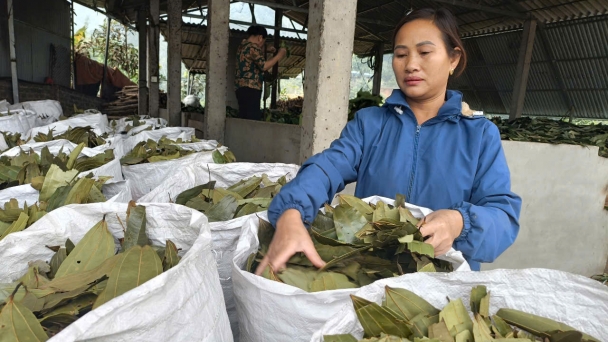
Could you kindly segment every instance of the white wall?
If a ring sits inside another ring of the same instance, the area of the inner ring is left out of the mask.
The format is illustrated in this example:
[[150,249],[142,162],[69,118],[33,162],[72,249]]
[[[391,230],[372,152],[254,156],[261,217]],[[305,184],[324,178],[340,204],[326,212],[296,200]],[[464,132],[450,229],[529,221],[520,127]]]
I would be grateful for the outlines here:
[[299,164],[300,138],[300,126],[296,125],[274,123],[233,118],[226,118],[225,144],[234,152],[238,162],[271,163],[278,163]]
[[511,172],[512,190],[523,198],[520,233],[514,245],[509,249],[493,264],[484,265],[481,269],[539,267],[556,269],[588,276],[603,272],[608,256],[608,211],[603,209],[608,181],[608,158],[598,157],[598,147],[583,147],[571,145],[554,145],[537,143],[502,141]]

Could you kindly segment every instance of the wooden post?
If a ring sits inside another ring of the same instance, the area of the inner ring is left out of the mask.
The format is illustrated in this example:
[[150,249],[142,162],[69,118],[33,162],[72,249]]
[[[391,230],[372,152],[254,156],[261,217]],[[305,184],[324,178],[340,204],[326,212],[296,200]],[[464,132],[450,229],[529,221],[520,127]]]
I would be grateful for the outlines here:
[[159,25],[160,15],[159,0],[149,0],[150,9],[149,10],[148,45],[148,57],[149,91],[149,112],[151,117],[159,117],[159,49],[160,29]]
[[172,0],[168,2],[168,25],[169,29],[168,54],[168,73],[167,96],[167,107],[169,126],[174,126],[176,127],[181,125],[181,48],[181,31],[182,19],[181,15],[182,5],[182,0]]
[[[279,70],[279,63],[276,63],[273,67],[272,72],[274,80],[272,84],[271,100],[270,109],[277,109],[278,86]],[[280,47],[280,39],[281,41],[280,32],[280,28],[282,25],[283,10],[279,9],[275,9],[275,21],[274,46],[277,54]]]
[[384,43],[378,43],[376,46],[376,52],[375,56],[376,68],[374,71],[373,86],[372,95],[380,95],[382,76],[383,63],[384,49]]
[[142,6],[137,12],[137,24],[139,43],[139,50],[138,48],[139,58],[138,101],[138,115],[148,115],[148,98],[147,75],[147,25],[146,21],[147,17],[147,9]]
[[511,101],[509,120],[513,120],[522,116],[528,79],[534,43],[537,24],[536,20],[527,20],[525,23],[520,48],[513,93]]

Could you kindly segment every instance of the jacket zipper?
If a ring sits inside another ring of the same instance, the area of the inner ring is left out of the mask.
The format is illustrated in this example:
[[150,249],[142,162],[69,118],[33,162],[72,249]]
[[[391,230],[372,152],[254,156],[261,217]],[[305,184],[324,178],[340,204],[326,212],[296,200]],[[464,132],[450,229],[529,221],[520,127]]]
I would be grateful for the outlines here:
[[411,196],[412,191],[414,182],[417,165],[417,160],[418,148],[421,125],[417,125],[415,137],[414,142],[414,149],[413,160],[410,178],[408,192],[407,191],[406,201],[409,203],[413,203]]

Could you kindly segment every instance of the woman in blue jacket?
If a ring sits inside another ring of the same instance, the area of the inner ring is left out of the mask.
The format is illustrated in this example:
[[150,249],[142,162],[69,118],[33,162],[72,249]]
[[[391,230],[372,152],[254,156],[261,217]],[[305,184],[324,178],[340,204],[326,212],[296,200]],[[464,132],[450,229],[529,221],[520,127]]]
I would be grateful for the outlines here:
[[437,256],[443,254],[452,247],[461,251],[474,270],[479,270],[481,262],[492,262],[513,243],[518,233],[521,199],[510,190],[510,176],[497,127],[483,116],[462,115],[462,93],[446,89],[449,77],[463,73],[467,59],[454,16],[447,10],[422,9],[411,13],[397,26],[393,37],[394,53],[392,65],[400,89],[394,91],[382,107],[373,107],[360,110],[328,149],[308,159],[303,165],[296,178],[282,188],[269,207],[269,218],[276,230],[267,254],[256,271],[259,275],[268,264],[275,270],[282,270],[291,256],[302,251],[316,267],[321,267],[325,264],[316,251],[306,227],[313,221],[320,207],[331,199],[349,183],[357,181],[355,196],[362,198],[374,195],[394,198],[397,193],[405,194],[407,202],[435,210],[426,219],[420,230],[434,248]]

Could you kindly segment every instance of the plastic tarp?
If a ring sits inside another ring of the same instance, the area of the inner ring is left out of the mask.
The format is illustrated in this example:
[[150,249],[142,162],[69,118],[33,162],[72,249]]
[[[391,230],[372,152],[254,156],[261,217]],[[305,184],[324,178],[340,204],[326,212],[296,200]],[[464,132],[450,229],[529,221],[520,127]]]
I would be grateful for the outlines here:
[[[147,234],[154,246],[164,246],[167,239],[172,240],[181,251],[182,258],[179,264],[158,276],[91,311],[48,341],[74,341],[185,341],[226,342],[233,341],[219,280],[215,260],[211,251],[211,234],[206,217],[197,211],[173,204],[141,204],[146,206],[147,222]],[[14,282],[27,270],[29,260],[50,260],[54,252],[44,246],[63,245],[68,237],[76,243],[105,215],[109,229],[117,239],[123,237],[123,228],[117,217],[125,223],[127,203],[100,203],[94,204],[64,206],[46,215],[28,229],[8,236],[0,242],[0,257],[6,267],[0,268],[0,282]]]
[[[453,299],[461,298],[470,313],[470,292],[473,287],[484,284],[490,293],[490,313],[495,314],[501,307],[519,310],[558,321],[580,330],[597,338],[601,341],[608,341],[608,287],[594,280],[580,276],[555,270],[542,269],[502,270],[482,272],[450,273],[417,273],[408,276],[381,280],[358,290],[355,295],[380,304],[385,294],[385,286],[407,289],[417,294],[438,308],[443,308],[447,303],[446,297]],[[323,335],[350,334],[357,338],[362,338],[363,330],[354,312],[352,303],[345,303],[320,330],[316,332],[310,341],[323,342]]]
[[[216,164],[198,163],[186,167],[171,175],[150,193],[140,198],[141,202],[160,203],[167,203],[173,200],[182,192],[199,185],[206,184],[211,180],[216,182],[216,187],[228,187],[235,184],[244,179],[265,174],[274,182],[284,175],[288,181],[295,177],[299,169],[299,165],[287,164],[264,164],[242,163]],[[251,217],[255,217],[256,213],[227,221],[210,223],[214,255],[216,259],[220,280],[234,338],[238,340],[239,333],[236,306],[233,293],[232,276],[232,260],[241,231],[242,226]]]
[[[243,270],[249,256],[258,251],[259,243],[257,235],[259,221],[258,217],[251,217],[245,224],[235,252],[232,267],[233,284],[236,301],[238,318],[241,336],[241,341],[262,341],[266,342],[293,341],[309,341],[313,334],[340,311],[344,305],[350,302],[349,295],[354,293],[359,289],[346,289],[309,293],[296,287],[263,278]],[[445,255],[439,258],[452,262],[455,272],[470,271],[470,267],[461,253],[452,249]],[[405,204],[415,217],[421,218],[431,213],[431,209]],[[364,199],[364,201],[374,203],[380,200],[389,204],[395,203],[391,200],[376,196]],[[257,216],[267,221],[266,212]],[[406,278],[412,275],[408,274],[400,277]]]

